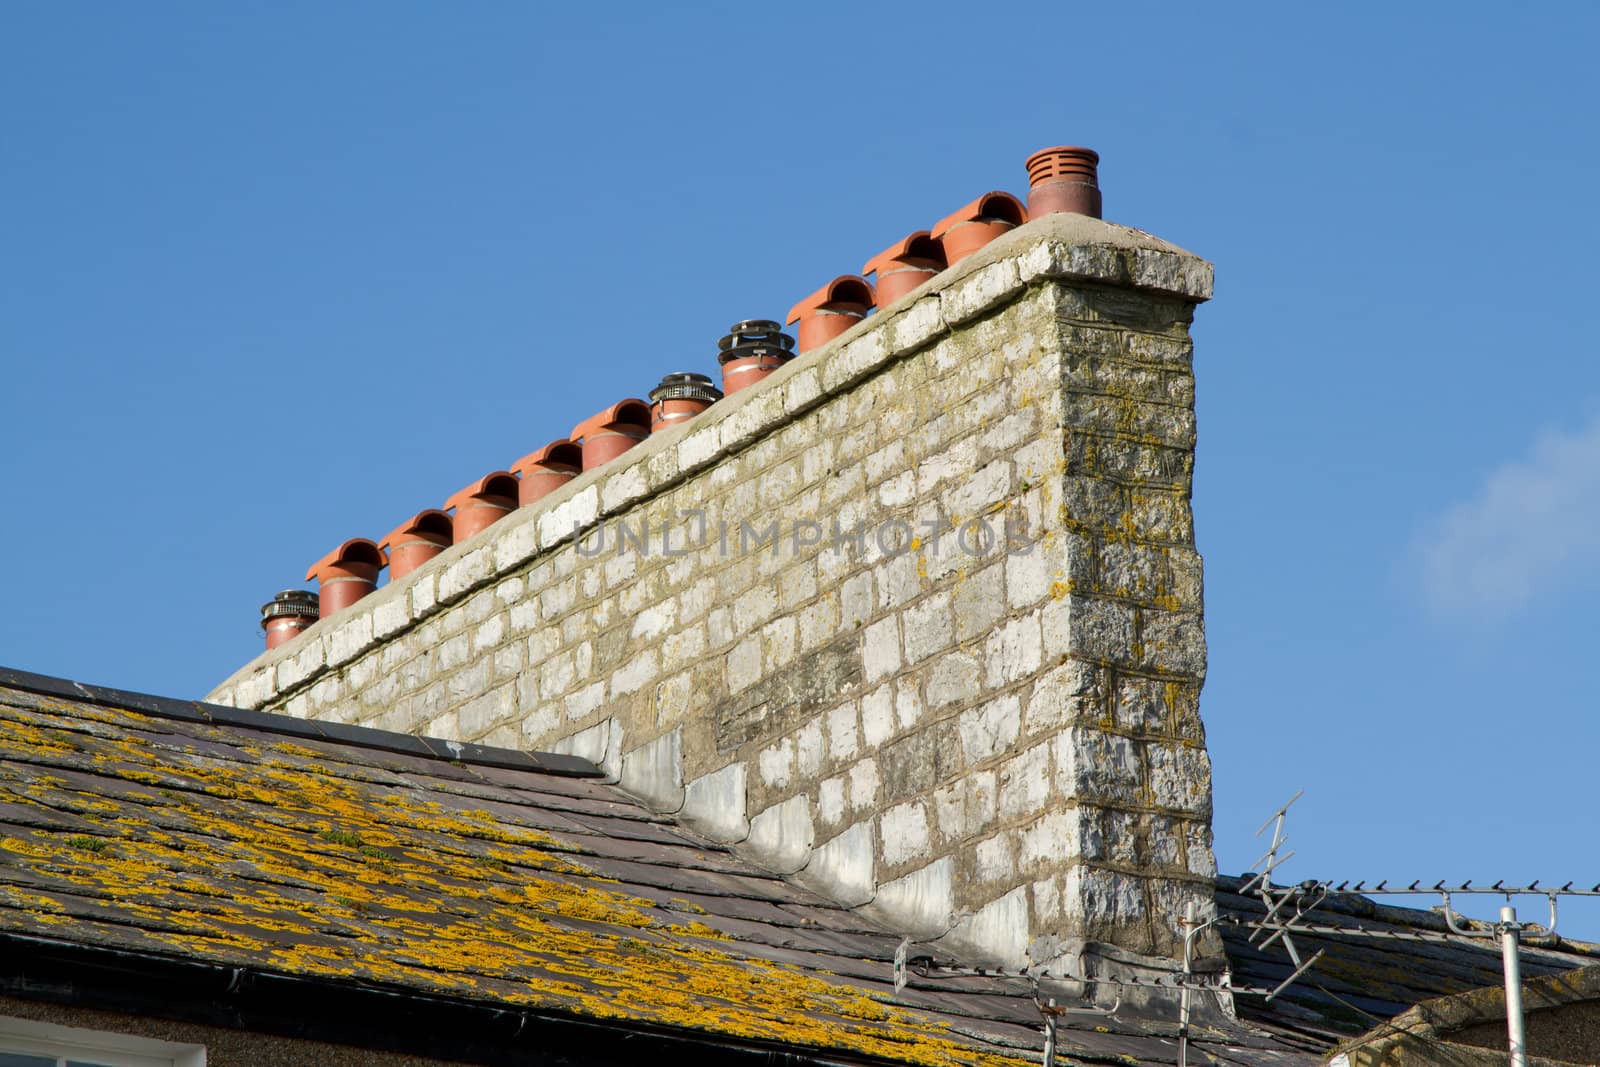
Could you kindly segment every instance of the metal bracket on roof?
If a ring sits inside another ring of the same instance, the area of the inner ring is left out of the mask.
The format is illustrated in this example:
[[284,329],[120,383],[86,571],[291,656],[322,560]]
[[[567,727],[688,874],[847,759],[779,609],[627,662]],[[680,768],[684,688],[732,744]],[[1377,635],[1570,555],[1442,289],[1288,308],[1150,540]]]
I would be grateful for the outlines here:
[[1041,998],[1037,976],[1031,976],[1033,983],[1033,999],[1044,1020],[1045,1042],[1043,1067],[1055,1067],[1057,1043],[1057,1030],[1059,1019],[1065,1014],[1099,1016],[1112,1016],[1120,1009],[1121,994],[1119,989],[1116,1000],[1108,1008],[1084,1007],[1066,1007],[1058,1005],[1055,997]]
[[913,969],[924,976],[934,968],[934,959],[930,956],[910,956],[911,945],[919,943],[904,937],[897,947],[893,965],[894,989],[897,995],[905,986]]
[[[1450,899],[1453,892],[1473,892],[1469,882],[1460,887],[1444,888],[1436,887],[1442,898],[1442,913],[1449,929],[1460,936],[1480,938],[1496,936],[1472,928],[1459,926],[1456,921],[1457,916]],[[1542,891],[1548,900],[1549,916],[1548,924],[1541,928],[1538,924],[1520,923],[1519,928],[1523,939],[1543,938],[1555,939],[1558,920],[1558,905],[1559,891]],[[1511,902],[1517,893],[1531,893],[1535,890],[1502,890],[1497,883],[1489,892],[1504,892],[1507,903]]]

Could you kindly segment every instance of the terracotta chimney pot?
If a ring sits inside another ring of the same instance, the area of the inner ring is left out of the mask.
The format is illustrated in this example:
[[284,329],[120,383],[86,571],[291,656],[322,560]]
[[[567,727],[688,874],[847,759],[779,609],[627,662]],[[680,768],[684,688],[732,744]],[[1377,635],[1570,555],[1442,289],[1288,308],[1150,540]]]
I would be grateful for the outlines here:
[[388,556],[391,582],[399,579],[440,554],[453,543],[453,523],[451,517],[443,510],[427,509],[418,513],[394,529],[378,543]]
[[942,219],[931,231],[932,238],[940,240],[949,264],[953,265],[999,236],[1028,221],[1028,210],[1017,197],[1002,191],[993,191],[978,198]]
[[462,543],[500,519],[518,506],[519,485],[514,475],[506,471],[495,471],[482,477],[451,496],[445,504],[445,510],[455,510],[452,524],[454,543]]
[[582,468],[581,448],[567,439],[559,439],[548,444],[524,457],[511,467],[511,472],[519,477],[518,506],[526,506],[555,491],[578,475]]
[[803,353],[824,345],[862,320],[876,303],[875,290],[865,279],[856,275],[841,275],[797,304],[790,310],[786,322],[798,324],[799,351]]
[[584,471],[606,464],[647,438],[650,431],[651,415],[649,406],[642,400],[627,398],[585,420],[573,429],[569,439],[580,443]]
[[319,594],[305,590],[283,590],[261,608],[261,624],[265,634],[265,646],[269,651],[291,640],[300,633],[314,625],[319,616]]
[[694,418],[724,396],[723,392],[715,387],[708,376],[691,372],[678,372],[666,375],[649,394],[651,406],[651,434],[657,433]]
[[348,607],[375,590],[378,573],[387,563],[386,555],[378,545],[366,538],[352,538],[311,566],[305,579],[319,581],[319,618],[327,618]]
[[1040,150],[1029,157],[1025,163],[1029,176],[1028,211],[1030,219],[1056,212],[1075,213],[1100,218],[1102,213],[1102,200],[1097,178],[1098,153],[1091,149],[1077,146],[1057,146]]
[[914,233],[898,241],[868,261],[862,269],[862,275],[876,273],[876,303],[880,308],[889,306],[946,268],[947,264],[942,243],[934,239],[929,231],[923,230]]
[[761,380],[794,357],[795,338],[782,332],[781,324],[772,320],[745,320],[732,325],[728,334],[719,340],[718,344],[724,394],[730,395]]

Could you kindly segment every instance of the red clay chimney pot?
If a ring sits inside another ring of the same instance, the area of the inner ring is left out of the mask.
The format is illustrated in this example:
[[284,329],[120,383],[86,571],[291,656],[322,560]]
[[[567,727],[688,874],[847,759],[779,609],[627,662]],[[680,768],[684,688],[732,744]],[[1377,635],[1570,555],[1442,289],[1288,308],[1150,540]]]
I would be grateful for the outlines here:
[[517,507],[519,487],[515,476],[506,471],[495,471],[486,475],[453,494],[445,504],[445,509],[455,511],[452,525],[454,543],[462,543],[502,518]]
[[862,275],[876,273],[875,299],[879,307],[889,306],[946,268],[947,264],[941,242],[933,238],[930,231],[922,230],[905,237],[869,260],[861,270]]
[[573,429],[569,439],[580,443],[583,469],[586,471],[605,464],[641,442],[649,435],[651,418],[649,406],[642,400],[627,398],[585,420]]
[[1056,212],[1076,213],[1098,218],[1102,216],[1102,200],[1097,178],[1098,153],[1091,149],[1077,146],[1056,146],[1043,149],[1028,157],[1025,164],[1029,175],[1028,209],[1030,219]]
[[378,573],[387,563],[387,556],[378,545],[366,538],[352,538],[311,566],[305,579],[319,581],[319,617],[328,618],[375,590]]
[[445,511],[426,508],[394,529],[379,542],[379,547],[387,553],[389,560],[390,581],[398,580],[443,552],[453,541],[453,520]]
[[718,341],[718,357],[722,372],[724,394],[730,395],[761,380],[794,357],[795,339],[782,331],[781,324],[773,320],[744,320],[730,326],[730,332]]
[[995,238],[1027,221],[1029,211],[1017,197],[1002,191],[993,191],[978,198],[942,219],[931,231],[933,237],[940,240],[949,264],[953,266],[962,259],[978,250]]
[[798,350],[803,353],[824,345],[862,320],[876,303],[876,295],[872,285],[859,275],[841,275],[792,307],[785,321],[798,324]]
[[693,418],[724,397],[723,392],[715,387],[708,376],[691,372],[676,372],[664,376],[658,386],[649,393],[652,414],[651,433],[661,432]]
[[518,506],[526,506],[555,491],[578,475],[582,468],[581,448],[567,439],[559,439],[548,444],[519,460],[510,468],[519,478]]
[[269,651],[287,642],[314,624],[319,616],[319,594],[306,590],[282,590],[270,601],[261,608],[261,624],[265,634],[265,647]]

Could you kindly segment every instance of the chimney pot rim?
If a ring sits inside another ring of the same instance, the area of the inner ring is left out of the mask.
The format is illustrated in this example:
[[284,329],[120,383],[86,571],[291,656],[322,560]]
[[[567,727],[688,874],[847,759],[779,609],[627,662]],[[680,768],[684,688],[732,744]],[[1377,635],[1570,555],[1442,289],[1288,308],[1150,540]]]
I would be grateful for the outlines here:
[[484,499],[492,497],[516,499],[518,493],[516,477],[508,471],[501,470],[490,472],[459,490],[447,499],[443,510],[455,509],[458,513],[472,499]]
[[[382,567],[388,564],[387,553],[376,543],[367,538],[350,538],[313,564],[306,573],[305,580],[320,580],[322,573],[348,563],[370,566]],[[361,556],[369,557],[362,560]]]
[[619,425],[648,431],[651,423],[650,407],[646,401],[636,398],[626,398],[580,422],[569,435],[569,440],[576,442],[608,426]]
[[434,534],[445,538],[445,544],[449,544],[452,534],[453,518],[443,510],[430,508],[420,511],[385,535],[379,542],[379,547],[388,551],[396,540],[408,534],[417,534],[421,535]]
[[[940,220],[931,231],[932,236],[941,240],[953,228],[962,223],[991,218],[1012,223],[1018,227],[1030,219],[1026,206],[1017,196],[1002,190],[993,190],[978,197]],[[1010,218],[995,214],[989,209],[1001,206],[1009,209],[1016,217]]]
[[795,323],[808,313],[813,313],[827,308],[831,305],[852,305],[863,310],[875,306],[876,291],[872,284],[858,274],[842,274],[794,305],[788,312],[787,323]]
[[537,470],[581,471],[581,447],[567,438],[561,438],[550,442],[519,460],[509,468],[514,475],[525,476]]
[[302,589],[287,589],[279,592],[268,602],[261,607],[261,623],[264,629],[272,619],[284,617],[318,617],[320,610],[320,597],[316,592]]
[[[896,263],[909,258],[931,260],[937,263],[944,260],[942,242],[928,230],[919,230],[897,241],[867,261],[860,271],[862,275],[877,273],[880,284],[885,271]],[[934,247],[923,249],[928,252],[938,252],[937,256],[918,254],[918,245]]]

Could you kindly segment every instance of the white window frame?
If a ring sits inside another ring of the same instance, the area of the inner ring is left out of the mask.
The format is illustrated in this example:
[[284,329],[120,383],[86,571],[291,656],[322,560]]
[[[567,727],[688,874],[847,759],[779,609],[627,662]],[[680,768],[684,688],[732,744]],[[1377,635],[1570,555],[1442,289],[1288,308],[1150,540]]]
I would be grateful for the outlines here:
[[56,1057],[59,1063],[71,1059],[91,1060],[113,1067],[206,1067],[206,1052],[203,1045],[173,1042],[138,1036],[0,1016],[0,1052]]

